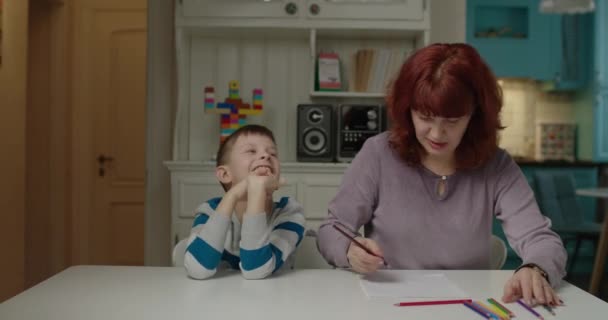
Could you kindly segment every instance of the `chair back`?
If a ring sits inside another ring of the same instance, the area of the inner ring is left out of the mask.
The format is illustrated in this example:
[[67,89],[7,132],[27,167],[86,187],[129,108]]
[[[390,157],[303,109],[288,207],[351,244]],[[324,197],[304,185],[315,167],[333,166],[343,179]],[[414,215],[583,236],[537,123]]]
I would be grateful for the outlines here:
[[172,253],[172,265],[177,267],[181,267],[184,266],[185,252],[186,254],[187,246],[187,239],[181,239],[174,247]]
[[316,230],[311,229],[306,230],[304,238],[303,237],[302,242],[295,253],[293,261],[292,268],[299,269],[330,269],[334,267],[327,263],[318,250],[317,243],[316,244],[317,236]]
[[490,264],[491,268],[497,270],[502,269],[505,263],[507,255],[507,248],[505,242],[496,235],[491,235],[491,259]]
[[584,220],[576,195],[574,180],[571,174],[566,173],[548,172],[537,172],[535,175],[536,188],[538,193],[538,202],[542,213],[551,219],[553,227],[558,229],[565,227],[571,227],[583,224]]

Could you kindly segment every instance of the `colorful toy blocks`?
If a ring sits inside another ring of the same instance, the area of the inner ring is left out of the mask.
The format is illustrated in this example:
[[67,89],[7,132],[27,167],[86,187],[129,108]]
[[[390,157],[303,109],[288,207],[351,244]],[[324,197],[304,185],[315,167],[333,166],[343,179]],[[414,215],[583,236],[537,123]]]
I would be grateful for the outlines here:
[[220,114],[220,142],[223,142],[228,136],[241,127],[247,125],[247,116],[260,115],[263,111],[263,90],[258,88],[253,90],[252,104],[244,103],[240,96],[240,85],[238,81],[234,80],[229,82],[229,88],[228,97],[222,102],[215,102],[215,89],[212,87],[205,87],[204,92],[204,107],[205,113],[212,114]]

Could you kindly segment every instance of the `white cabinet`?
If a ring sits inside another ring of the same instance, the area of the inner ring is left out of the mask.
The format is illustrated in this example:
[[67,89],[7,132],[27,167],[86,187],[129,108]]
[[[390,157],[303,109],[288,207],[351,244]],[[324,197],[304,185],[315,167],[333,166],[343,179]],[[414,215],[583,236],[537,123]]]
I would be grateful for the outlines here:
[[201,17],[222,19],[223,18],[297,18],[300,14],[300,9],[298,5],[298,0],[199,0],[182,0],[181,13],[183,17]]
[[176,26],[187,27],[195,29],[213,27],[231,28],[240,27],[265,28],[278,28],[282,30],[266,30],[274,32],[282,32],[286,30],[320,28],[362,30],[373,29],[414,30],[420,31],[430,28],[429,0],[182,0],[176,2]]
[[[239,79],[243,95],[258,87],[264,88],[264,113],[250,121],[265,125],[273,131],[284,160],[295,161],[297,138],[297,105],[303,103],[325,103],[338,104],[344,101],[361,103],[363,99],[375,99],[377,103],[382,103],[384,94],[381,90],[327,92],[315,90],[314,80],[316,57],[319,52],[327,51],[338,53],[344,62],[344,82],[348,79],[350,57],[360,49],[376,49],[402,52],[404,56],[429,43],[430,27],[429,0],[175,0],[175,29],[177,72],[177,111],[175,117],[172,161],[165,162],[171,173],[171,242],[187,237],[198,205],[213,197],[221,196],[224,192],[215,178],[215,165],[207,162],[217,150],[219,137],[219,118],[215,115],[205,114],[201,107],[204,103],[204,86],[216,86],[216,97],[220,100],[227,96],[227,82]],[[282,166],[282,173],[289,183],[276,193],[276,197],[284,195],[293,197],[303,205],[308,227],[315,230],[326,217],[328,203],[336,194],[347,164],[305,163],[286,162]],[[304,243],[312,252],[316,250],[314,243]],[[318,10],[315,15],[310,11],[313,4]]]
[[307,17],[311,19],[350,19],[381,20],[421,20],[424,18],[425,0],[321,0],[307,0],[305,9]]
[[[316,230],[321,222],[327,217],[328,204],[335,195],[340,185],[343,173],[347,166],[346,164],[323,164],[283,163],[282,168],[282,176],[288,183],[275,193],[274,198],[278,199],[283,196],[292,197],[302,204],[308,228]],[[171,215],[172,229],[171,233],[174,244],[179,240],[188,236],[194,217],[196,208],[205,201],[215,197],[222,196],[224,192],[215,176],[215,165],[211,163],[206,163],[187,161],[170,161],[165,163],[171,172],[171,190],[172,204]]]

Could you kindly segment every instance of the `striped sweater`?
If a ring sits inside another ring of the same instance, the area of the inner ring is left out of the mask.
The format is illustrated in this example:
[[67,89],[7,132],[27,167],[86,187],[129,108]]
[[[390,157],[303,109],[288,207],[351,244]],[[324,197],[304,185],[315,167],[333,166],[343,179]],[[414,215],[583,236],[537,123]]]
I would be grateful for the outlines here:
[[222,198],[215,198],[208,201],[199,206],[188,241],[184,264],[189,276],[196,279],[205,279],[214,275],[217,269],[226,267],[241,270],[243,276],[248,279],[259,279],[264,278],[280,269],[288,258],[292,255],[301,241],[305,230],[304,224],[305,220],[301,205],[289,197],[284,197],[273,204],[273,211],[270,216],[263,214],[250,215],[245,214],[241,225],[235,213],[230,220],[215,211]]

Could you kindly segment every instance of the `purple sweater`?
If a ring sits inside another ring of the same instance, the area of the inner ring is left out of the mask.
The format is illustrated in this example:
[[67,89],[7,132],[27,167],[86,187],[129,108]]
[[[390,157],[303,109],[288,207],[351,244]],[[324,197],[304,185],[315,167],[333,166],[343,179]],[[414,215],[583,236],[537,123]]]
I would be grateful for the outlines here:
[[336,222],[352,230],[358,230],[364,225],[365,235],[378,243],[390,268],[397,269],[490,269],[490,243],[493,214],[499,219],[510,244],[525,263],[535,263],[547,272],[552,285],[557,286],[565,274],[566,252],[560,239],[550,228],[550,220],[541,214],[533,193],[519,167],[504,150],[499,150],[492,160],[479,169],[459,171],[447,177],[443,196],[436,195],[437,185],[442,177],[421,166],[413,167],[406,164],[388,144],[389,134],[385,132],[367,140],[363,147],[345,173],[338,193],[330,203],[328,219],[320,226],[318,237],[319,250],[328,262],[339,267],[348,267],[347,252],[350,241],[330,226]]

